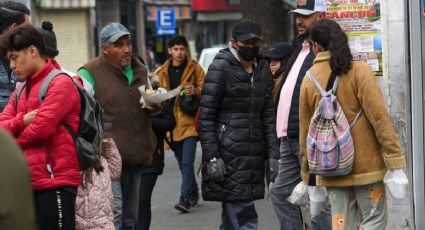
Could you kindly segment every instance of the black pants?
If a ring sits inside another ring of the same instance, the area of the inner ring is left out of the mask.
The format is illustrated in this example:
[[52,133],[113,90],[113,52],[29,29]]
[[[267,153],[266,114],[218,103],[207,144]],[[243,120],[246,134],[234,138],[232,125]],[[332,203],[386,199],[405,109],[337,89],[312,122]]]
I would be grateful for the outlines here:
[[36,214],[38,229],[43,230],[75,230],[75,207],[77,187],[67,187],[65,188],[59,188],[48,190],[44,190],[34,191]]
[[143,174],[142,177],[141,184],[139,192],[139,208],[137,221],[136,226],[136,230],[147,230],[150,228],[151,218],[151,198],[153,190],[154,187],[158,177],[158,174],[154,173],[150,173],[146,174]]

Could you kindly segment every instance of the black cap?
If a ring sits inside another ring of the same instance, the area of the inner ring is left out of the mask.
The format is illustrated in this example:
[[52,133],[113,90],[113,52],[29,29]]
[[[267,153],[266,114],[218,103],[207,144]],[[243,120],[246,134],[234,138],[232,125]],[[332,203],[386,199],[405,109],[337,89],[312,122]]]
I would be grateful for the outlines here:
[[280,42],[272,45],[272,46],[264,57],[268,59],[282,59],[291,56],[293,49],[291,44],[286,42]]
[[327,5],[327,1],[325,0],[298,0],[296,9],[289,12],[289,14],[295,13],[303,15],[310,15],[314,13],[315,12],[326,12]]
[[262,34],[260,26],[255,22],[251,20],[247,19],[243,19],[236,23],[234,25],[232,29],[232,38],[236,39],[238,41],[245,41],[251,39],[262,39]]
[[53,30],[53,26],[51,22],[49,21],[44,21],[43,20],[42,25],[41,29],[40,27],[37,28],[38,32],[42,35],[45,45],[45,49],[43,53],[48,56],[51,57],[55,57],[60,53],[57,49],[57,42],[55,34]]

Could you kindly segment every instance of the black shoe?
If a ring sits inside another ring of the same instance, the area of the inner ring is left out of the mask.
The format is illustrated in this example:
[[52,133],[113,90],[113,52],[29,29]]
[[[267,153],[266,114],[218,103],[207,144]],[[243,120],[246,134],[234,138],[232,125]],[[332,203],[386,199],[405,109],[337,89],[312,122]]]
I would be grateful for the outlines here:
[[174,209],[181,211],[183,213],[188,213],[190,209],[190,203],[188,202],[181,201],[173,207],[176,208]]
[[199,198],[199,194],[200,193],[196,192],[194,193],[193,193],[191,197],[189,203],[190,201],[190,206],[192,207],[196,207],[194,206],[198,205]]

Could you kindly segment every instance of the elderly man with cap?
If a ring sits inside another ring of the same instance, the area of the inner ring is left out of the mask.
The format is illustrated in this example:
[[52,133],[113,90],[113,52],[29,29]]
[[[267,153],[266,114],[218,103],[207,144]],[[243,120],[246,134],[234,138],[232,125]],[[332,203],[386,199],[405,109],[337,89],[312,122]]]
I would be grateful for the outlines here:
[[[284,75],[284,79],[278,86],[274,99],[276,106],[276,130],[280,145],[279,172],[275,182],[271,187],[271,196],[274,209],[281,225],[281,230],[288,229],[294,230],[303,229],[303,220],[300,207],[291,203],[287,200],[294,188],[301,180],[300,173],[301,169],[299,147],[299,99],[301,83],[307,70],[311,68],[315,55],[311,46],[310,31],[314,24],[325,17],[326,5],[326,0],[298,0],[296,9],[290,12],[296,17],[296,22],[298,35],[292,42],[294,51],[287,64],[288,73]],[[311,221],[312,229],[331,229],[330,214],[325,213],[323,217],[319,216]],[[309,211],[307,207],[303,207],[303,213],[309,216]],[[304,223],[310,225],[310,217],[305,217]],[[311,182],[314,184],[314,177],[310,177],[313,178]]]
[[121,155],[123,167],[120,181],[113,181],[113,190],[115,198],[115,224],[117,229],[135,229],[139,205],[139,192],[142,175],[141,171],[143,167],[151,164],[156,145],[156,139],[151,127],[150,112],[157,112],[161,109],[150,105],[149,107],[154,109],[145,109],[138,103],[141,95],[138,89],[139,86],[148,84],[147,70],[137,57],[133,56],[131,34],[124,26],[118,23],[111,23],[104,27],[100,33],[101,54],[86,64],[78,70],[78,74],[92,84],[95,96],[104,110],[104,123],[112,123],[112,128],[105,132],[105,138],[110,137],[114,139]]
[[202,91],[198,123],[203,154],[202,159],[202,196],[204,200],[222,202],[222,217],[220,229],[258,229],[258,218],[253,201],[264,198],[265,188],[264,177],[267,172],[267,181],[273,181],[277,173],[278,145],[275,129],[275,118],[272,100],[272,87],[273,83],[267,63],[259,54],[259,48],[261,41],[261,28],[257,23],[245,19],[236,23],[232,30],[232,37],[227,48],[222,50],[217,54],[208,70]]

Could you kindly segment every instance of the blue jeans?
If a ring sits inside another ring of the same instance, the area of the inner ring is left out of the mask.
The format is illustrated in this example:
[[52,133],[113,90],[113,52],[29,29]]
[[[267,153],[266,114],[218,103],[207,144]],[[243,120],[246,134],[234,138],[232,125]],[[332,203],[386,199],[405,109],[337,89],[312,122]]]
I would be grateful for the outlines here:
[[[142,168],[132,169],[123,168],[122,171],[120,181],[113,181],[112,185],[114,197],[115,209],[114,213],[115,219],[115,226],[117,230],[134,230],[136,226],[139,208],[139,192],[142,180]],[[121,211],[119,207],[122,207]]]
[[122,198],[121,181],[119,180],[115,180],[113,181],[112,182],[112,190],[114,198],[114,223],[116,230],[121,230],[122,228]]
[[175,155],[182,175],[181,194],[180,199],[183,201],[188,202],[194,193],[198,193],[198,187],[195,176],[194,164],[196,153],[196,148],[198,137],[190,137],[178,142],[173,142],[173,146],[175,150]]
[[258,226],[258,217],[253,201],[231,201],[227,202],[222,202],[222,217],[221,224],[219,228],[221,230],[256,230]]

